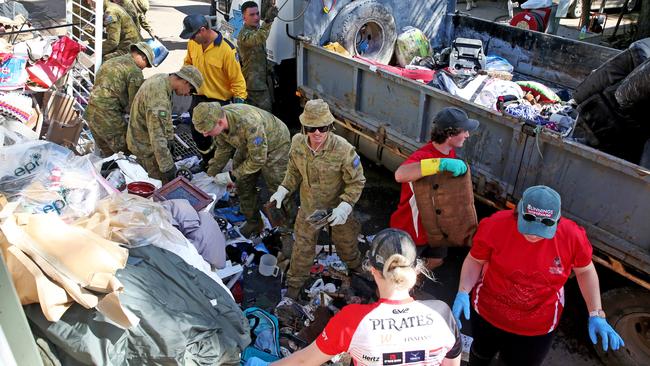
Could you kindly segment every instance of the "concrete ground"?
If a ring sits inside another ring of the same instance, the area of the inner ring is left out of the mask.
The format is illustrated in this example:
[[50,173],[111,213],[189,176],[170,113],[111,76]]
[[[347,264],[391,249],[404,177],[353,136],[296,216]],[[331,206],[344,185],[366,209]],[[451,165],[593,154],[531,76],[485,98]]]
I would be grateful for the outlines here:
[[[506,1],[502,0],[497,1],[487,0],[481,0],[476,2],[478,6],[466,12],[466,4],[464,0],[458,2],[457,7],[458,11],[469,14],[475,17],[492,21],[507,22],[509,21],[507,5]],[[599,34],[587,32],[586,42],[608,45],[608,37],[613,34],[620,13],[620,9],[608,9],[604,11],[607,15],[603,34]],[[572,39],[579,39],[580,29],[580,19],[564,18],[560,20],[560,25],[556,35]],[[638,17],[638,10],[623,16],[617,34],[622,35]],[[515,14],[521,11],[518,7],[514,12]]]

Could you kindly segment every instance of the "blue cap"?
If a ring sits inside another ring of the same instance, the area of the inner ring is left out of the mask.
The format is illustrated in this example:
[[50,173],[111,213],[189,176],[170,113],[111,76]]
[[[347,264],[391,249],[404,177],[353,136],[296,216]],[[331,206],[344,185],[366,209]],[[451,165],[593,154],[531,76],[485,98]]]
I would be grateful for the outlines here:
[[436,114],[433,119],[433,123],[436,128],[443,130],[447,128],[456,128],[471,132],[475,130],[479,127],[479,121],[469,118],[466,112],[459,108],[455,107],[445,107]]
[[190,39],[195,33],[199,31],[201,27],[209,27],[208,21],[206,17],[200,14],[193,14],[185,17],[183,21],[183,29],[180,35],[181,39]]
[[[521,199],[518,204],[518,230],[521,234],[538,236],[548,239],[552,239],[555,235],[561,213],[561,199],[559,194],[554,190],[546,186],[532,186],[525,190]],[[546,225],[551,223],[549,219],[555,222],[551,225]]]

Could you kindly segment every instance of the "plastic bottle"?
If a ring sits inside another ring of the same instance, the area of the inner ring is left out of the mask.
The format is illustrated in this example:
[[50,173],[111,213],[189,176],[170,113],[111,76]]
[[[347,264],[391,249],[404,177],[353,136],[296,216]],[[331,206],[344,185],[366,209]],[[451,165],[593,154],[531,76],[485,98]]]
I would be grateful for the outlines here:
[[581,29],[581,30],[579,34],[579,38],[580,40],[584,40],[586,38],[587,30],[586,25],[584,25]]

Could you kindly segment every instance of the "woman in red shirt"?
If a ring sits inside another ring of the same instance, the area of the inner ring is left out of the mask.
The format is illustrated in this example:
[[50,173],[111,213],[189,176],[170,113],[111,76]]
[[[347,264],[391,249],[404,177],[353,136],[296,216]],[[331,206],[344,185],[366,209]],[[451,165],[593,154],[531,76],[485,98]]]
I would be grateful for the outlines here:
[[606,321],[601,302],[598,276],[591,260],[592,248],[583,229],[574,222],[566,218],[560,219],[561,199],[557,192],[547,186],[533,186],[525,191],[516,211],[510,210],[500,211],[481,221],[473,241],[473,246],[463,264],[458,293],[453,305],[453,312],[461,328],[460,315],[470,320],[470,291],[473,306],[471,318],[473,341],[470,354],[470,366],[489,365],[496,352],[500,353],[499,359],[507,365],[540,365],[547,354],[564,305],[564,294],[563,287],[573,270],[589,312],[589,332],[592,342],[596,344],[598,334],[601,338],[605,352],[609,348],[616,350],[625,343]]

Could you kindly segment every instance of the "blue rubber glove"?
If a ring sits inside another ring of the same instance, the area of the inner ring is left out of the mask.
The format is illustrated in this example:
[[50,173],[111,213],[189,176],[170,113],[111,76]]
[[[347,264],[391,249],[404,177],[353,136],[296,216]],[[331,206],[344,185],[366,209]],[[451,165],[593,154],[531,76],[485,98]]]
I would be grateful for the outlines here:
[[593,344],[596,345],[598,340],[597,336],[601,337],[603,351],[607,352],[608,348],[614,350],[618,350],[621,346],[625,346],[624,342],[617,332],[610,326],[604,318],[596,316],[591,316],[588,321],[588,328],[589,336]]
[[249,359],[248,359],[244,366],[266,366],[270,365],[270,362],[264,361],[261,359],[257,357],[253,357]]
[[232,103],[235,104],[241,104],[245,103],[245,100],[241,98],[233,97],[232,99]]
[[440,168],[439,166],[440,171],[448,171],[452,173],[455,177],[463,175],[467,172],[467,166],[464,161],[460,159],[446,158],[441,158],[440,161]]
[[464,315],[465,319],[469,320],[470,316],[470,312],[469,295],[468,293],[459,291],[457,294],[453,304],[452,311],[453,314],[456,319],[458,328],[459,330],[462,329],[461,319],[460,318],[462,312]]

